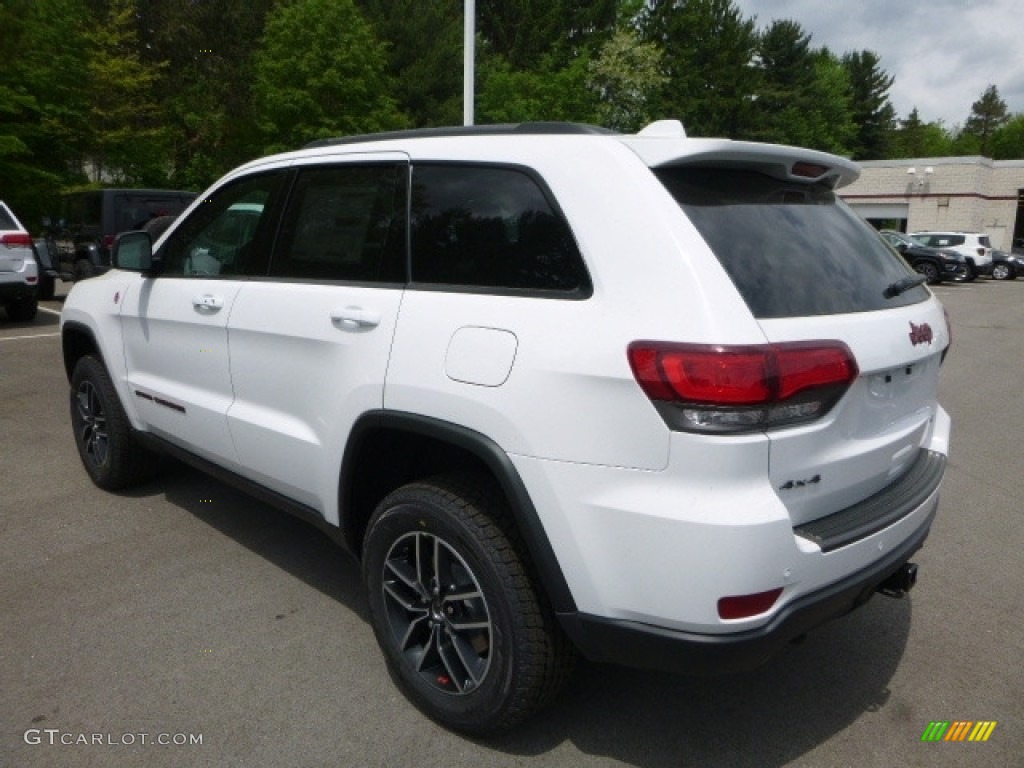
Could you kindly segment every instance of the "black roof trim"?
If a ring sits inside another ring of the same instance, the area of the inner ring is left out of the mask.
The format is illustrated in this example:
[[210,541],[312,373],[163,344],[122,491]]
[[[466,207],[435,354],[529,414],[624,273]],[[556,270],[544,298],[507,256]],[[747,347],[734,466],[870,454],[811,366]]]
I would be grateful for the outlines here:
[[331,138],[319,139],[306,144],[303,148],[313,148],[387,140],[442,137],[512,135],[620,135],[616,131],[598,126],[580,123],[562,122],[525,122],[514,124],[503,124],[439,127],[404,130]]

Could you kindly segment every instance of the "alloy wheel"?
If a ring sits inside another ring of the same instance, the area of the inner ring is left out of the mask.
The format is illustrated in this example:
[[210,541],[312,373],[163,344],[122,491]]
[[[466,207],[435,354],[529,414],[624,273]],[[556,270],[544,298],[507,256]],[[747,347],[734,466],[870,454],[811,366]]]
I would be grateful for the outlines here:
[[464,695],[476,690],[484,680],[490,666],[493,628],[487,603],[477,579],[463,558],[444,540],[430,533],[417,532],[406,534],[394,542],[383,564],[383,596],[392,637],[400,653],[424,681],[435,690],[451,695]]

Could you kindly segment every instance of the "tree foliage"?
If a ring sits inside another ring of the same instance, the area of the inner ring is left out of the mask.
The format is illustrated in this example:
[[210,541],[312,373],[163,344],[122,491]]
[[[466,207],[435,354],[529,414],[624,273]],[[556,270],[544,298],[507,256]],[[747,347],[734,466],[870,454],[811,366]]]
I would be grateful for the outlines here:
[[844,54],[841,61],[849,79],[850,91],[850,110],[855,132],[851,149],[854,159],[880,158],[887,156],[895,123],[896,113],[888,98],[888,93],[893,83],[893,77],[881,69],[878,55],[871,51],[863,50]]
[[404,126],[406,122],[391,94],[392,88],[386,70],[386,54],[383,46],[351,0],[297,0],[290,4],[278,6],[271,11],[255,62],[253,92],[258,124],[265,142],[264,151],[271,152],[294,148],[314,139],[356,133],[380,131]]
[[971,113],[964,126],[963,134],[977,140],[977,145],[980,153],[986,156],[991,156],[991,148],[993,137],[1010,119],[1006,103],[999,96],[997,86],[989,85],[979,99],[972,104]]
[[[28,222],[37,223],[61,190],[88,184],[139,184],[201,189],[239,163],[273,149],[292,149],[321,136],[403,127],[458,124],[462,110],[463,5],[453,0],[0,0],[0,194]],[[655,118],[682,118],[690,134],[800,144],[868,159],[980,154],[1002,159],[1024,157],[1024,116],[1011,115],[994,84],[972,105],[960,128],[922,120],[917,110],[898,120],[887,95],[894,82],[871,50],[833,55],[795,21],[774,21],[761,29],[730,0],[547,0],[497,0],[477,3],[477,122],[574,119],[632,132]]]
[[661,49],[664,81],[652,105],[660,116],[681,118],[690,135],[738,138],[748,132],[757,79],[753,64],[757,41],[753,20],[745,19],[731,0],[651,0],[639,17],[639,29],[643,40]]

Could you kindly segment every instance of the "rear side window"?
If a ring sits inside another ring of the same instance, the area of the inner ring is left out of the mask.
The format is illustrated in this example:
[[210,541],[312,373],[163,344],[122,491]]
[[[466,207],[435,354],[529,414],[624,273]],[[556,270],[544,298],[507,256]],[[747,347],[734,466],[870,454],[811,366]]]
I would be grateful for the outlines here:
[[388,164],[361,166],[343,165],[305,169],[300,172],[292,190],[270,272],[272,276],[318,280],[403,282],[405,274],[404,218],[407,165]]
[[583,297],[589,294],[589,280],[570,228],[533,176],[518,168],[457,165],[417,165],[413,172],[411,233],[413,283],[495,291],[555,292]]
[[745,170],[700,168],[656,169],[656,175],[672,194],[718,258],[756,318],[762,319],[852,313],[884,309],[921,302],[929,295],[923,287],[916,287],[887,299],[886,288],[913,274],[905,263],[827,187],[793,183]]

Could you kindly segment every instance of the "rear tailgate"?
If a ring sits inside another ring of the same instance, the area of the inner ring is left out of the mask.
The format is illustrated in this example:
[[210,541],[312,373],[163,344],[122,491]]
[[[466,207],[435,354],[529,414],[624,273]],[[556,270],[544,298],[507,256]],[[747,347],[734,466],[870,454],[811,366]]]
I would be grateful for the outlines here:
[[861,372],[848,391],[826,418],[803,427],[771,432],[770,475],[773,486],[786,506],[795,526],[836,512],[873,495],[906,473],[919,457],[920,449],[929,443],[937,412],[937,386],[942,354],[950,341],[942,308],[934,298],[922,303],[885,311],[804,319],[777,319],[760,321],[766,336],[772,342],[818,339],[842,339],[851,350]]
[[700,152],[653,158],[654,171],[710,247],[757,320],[767,342],[784,347],[805,342],[839,342],[851,351],[859,373],[832,409],[801,424],[765,430],[771,442],[769,476],[795,527],[855,506],[909,474],[931,440],[938,421],[946,419],[937,402],[938,373],[950,337],[943,308],[904,261],[882,242],[882,238],[839,199],[832,189],[856,176],[856,168],[840,158],[789,148],[716,142],[701,144]]

